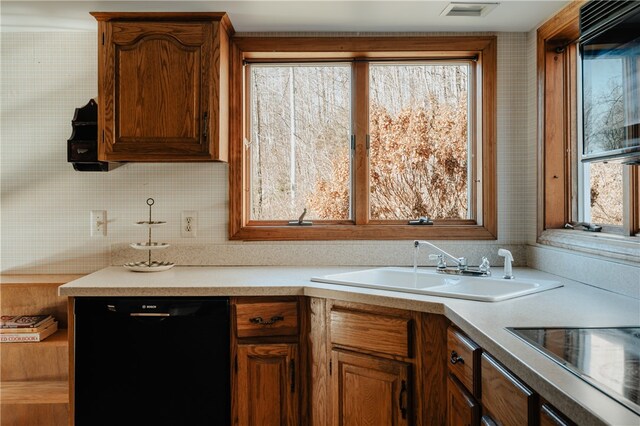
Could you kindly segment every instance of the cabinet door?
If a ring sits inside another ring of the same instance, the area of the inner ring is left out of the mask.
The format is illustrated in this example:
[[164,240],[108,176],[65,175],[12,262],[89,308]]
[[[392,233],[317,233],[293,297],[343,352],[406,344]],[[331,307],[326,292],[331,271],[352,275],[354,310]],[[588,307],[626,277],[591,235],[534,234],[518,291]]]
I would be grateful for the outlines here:
[[483,353],[481,363],[481,397],[484,413],[494,419],[496,423],[506,426],[538,425],[538,411],[537,395],[527,385],[522,382],[490,355]]
[[332,355],[331,366],[333,402],[333,426],[352,426],[385,425],[392,426],[409,425],[410,411],[408,405],[410,400],[409,366],[401,362],[377,358],[372,356],[364,355],[359,355],[333,350]]
[[447,426],[477,426],[479,422],[480,406],[471,395],[463,386],[460,381],[453,376],[449,374],[447,386]]
[[213,38],[219,24],[215,22],[189,22],[116,21],[103,24],[103,40],[100,51],[99,83],[99,127],[103,132],[99,137],[100,143],[99,158],[103,160],[120,161],[162,161],[186,159],[208,159],[209,148],[207,130],[208,123],[212,118],[209,104],[212,75]]
[[233,409],[236,423],[241,426],[297,426],[299,419],[299,381],[297,377],[298,344],[257,344],[255,345],[237,345],[237,370],[235,383],[236,405]]

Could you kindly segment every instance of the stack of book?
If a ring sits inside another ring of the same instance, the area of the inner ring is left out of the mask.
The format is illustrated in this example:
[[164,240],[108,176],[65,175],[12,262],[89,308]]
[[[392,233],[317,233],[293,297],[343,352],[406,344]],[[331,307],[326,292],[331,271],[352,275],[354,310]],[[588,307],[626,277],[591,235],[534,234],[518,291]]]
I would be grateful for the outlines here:
[[0,342],[38,342],[53,334],[58,328],[58,323],[52,315],[21,315],[17,316],[0,316]]

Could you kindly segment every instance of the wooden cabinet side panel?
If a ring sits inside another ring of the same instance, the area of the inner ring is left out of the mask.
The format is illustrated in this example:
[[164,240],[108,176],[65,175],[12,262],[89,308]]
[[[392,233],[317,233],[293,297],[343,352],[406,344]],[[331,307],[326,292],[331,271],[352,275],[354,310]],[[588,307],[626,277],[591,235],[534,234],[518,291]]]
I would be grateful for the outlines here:
[[114,96],[115,64],[113,59],[115,55],[113,47],[111,25],[106,22],[98,22],[98,97],[97,101],[98,105],[98,159],[101,161],[108,161],[113,151],[113,144],[115,124],[114,121]]
[[308,402],[309,424],[312,426],[326,426],[328,423],[329,406],[328,405],[329,398],[328,387],[329,383],[328,368],[327,338],[326,307],[326,300],[318,298],[308,298],[309,332],[307,338],[309,376],[308,384],[310,388],[308,394],[309,398]]
[[421,424],[430,425],[441,425],[445,423],[446,417],[447,362],[447,332],[448,320],[442,315],[423,313],[421,317],[420,325],[421,337],[417,348],[419,367],[417,375],[422,381],[419,385],[417,394],[422,410],[423,420]]

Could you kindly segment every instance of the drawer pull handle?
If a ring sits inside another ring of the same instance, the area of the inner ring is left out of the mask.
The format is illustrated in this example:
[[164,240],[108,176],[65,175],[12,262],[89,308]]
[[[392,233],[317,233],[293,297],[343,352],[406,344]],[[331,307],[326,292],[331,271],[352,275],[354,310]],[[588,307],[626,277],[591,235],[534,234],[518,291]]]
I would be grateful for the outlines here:
[[458,355],[456,351],[452,351],[451,354],[450,360],[451,364],[458,364],[456,363],[464,364],[464,359]]
[[254,324],[266,325],[270,325],[275,323],[279,321],[283,321],[285,317],[281,316],[274,316],[269,320],[265,320],[261,317],[258,317],[250,318],[249,321]]
[[399,404],[402,418],[405,419],[407,418],[407,395],[408,389],[407,391],[406,381],[402,380],[401,385],[401,389],[399,397]]
[[290,364],[290,389],[291,393],[295,393],[295,383],[296,379],[295,372],[295,361],[291,359]]

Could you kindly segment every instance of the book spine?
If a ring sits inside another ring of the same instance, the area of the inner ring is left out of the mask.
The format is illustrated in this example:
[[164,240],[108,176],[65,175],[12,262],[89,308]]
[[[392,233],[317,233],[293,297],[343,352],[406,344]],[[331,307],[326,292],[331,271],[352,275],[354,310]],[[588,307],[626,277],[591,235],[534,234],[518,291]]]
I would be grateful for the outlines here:
[[10,335],[5,334],[0,336],[0,343],[19,342],[39,342],[40,338],[39,334],[32,335],[28,334]]

